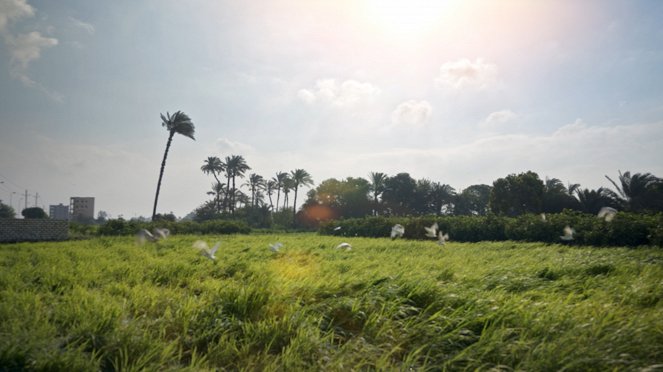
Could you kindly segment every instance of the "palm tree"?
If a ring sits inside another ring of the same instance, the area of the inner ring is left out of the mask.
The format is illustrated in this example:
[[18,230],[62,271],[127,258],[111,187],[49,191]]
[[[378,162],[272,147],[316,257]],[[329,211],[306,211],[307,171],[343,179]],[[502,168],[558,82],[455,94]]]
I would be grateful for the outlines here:
[[578,189],[576,193],[580,208],[581,211],[586,213],[593,214],[597,214],[602,207],[618,207],[619,203],[615,198],[616,194],[610,190],[602,187],[595,190],[585,189]]
[[373,194],[374,214],[377,214],[378,201],[378,197],[382,194],[385,189],[385,182],[387,178],[386,174],[379,172],[370,172],[369,174],[370,190]]
[[[270,202],[270,209],[273,211],[274,207],[272,199],[272,195],[275,189],[277,189],[277,185],[276,181],[272,179],[273,180],[268,180],[265,184],[265,190]],[[278,205],[278,200],[277,203]]]
[[215,197],[214,203],[215,205],[215,210],[218,214],[220,211],[220,207],[219,203],[220,199],[220,195],[225,192],[225,185],[220,182],[216,182],[212,184],[212,188],[211,191],[207,192],[208,195],[214,195]]
[[548,178],[546,177],[544,185],[544,191],[545,193],[554,194],[567,194],[567,189],[562,182],[562,181],[556,178]]
[[433,182],[431,186],[431,192],[430,196],[434,209],[436,215],[440,215],[444,209],[445,214],[449,214],[453,213],[453,201],[456,195],[456,192],[454,188],[447,184],[441,184],[438,182]]
[[265,187],[264,178],[260,175],[253,173],[249,175],[248,181],[245,185],[249,187],[251,191],[251,205],[253,208],[256,204],[257,198],[259,191]]
[[232,190],[231,195],[232,199],[230,202],[230,211],[234,214],[235,207],[236,201],[236,176],[243,178],[246,171],[251,169],[246,162],[242,155],[232,155],[226,159],[226,168],[230,173],[232,180]]
[[289,193],[294,187],[294,181],[290,177],[289,175],[283,180],[282,187],[284,195],[284,202],[282,208],[283,209],[287,208],[287,207],[289,200]]
[[[212,174],[218,185],[222,185],[217,175],[225,171],[226,165],[218,157],[214,156],[209,156],[204,162],[203,166],[201,166],[201,170],[206,174]],[[220,212],[220,195],[221,194],[217,193],[215,204],[217,213]],[[215,190],[218,187],[214,186]]]
[[226,192],[224,196],[224,201],[223,203],[225,212],[230,212],[230,202],[232,199],[231,195],[230,182],[232,178],[233,169],[228,164],[232,165],[231,162],[232,158],[230,156],[226,156],[224,164],[226,165],[225,169],[226,177]]
[[656,202],[657,196],[655,189],[663,183],[663,179],[657,177],[649,173],[634,173],[632,176],[629,171],[622,174],[619,170],[619,185],[609,177],[605,176],[613,185],[617,191],[615,194],[618,200],[626,210],[638,211],[650,208]]
[[291,171],[291,178],[293,182],[294,193],[293,210],[293,222],[296,215],[296,209],[297,195],[299,186],[305,186],[314,184],[310,174],[306,170],[302,169],[296,169],[293,171]]
[[157,187],[153,209],[152,218],[154,220],[156,216],[157,204],[164,171],[169,150],[173,138],[176,133],[190,138],[194,140],[195,126],[189,117],[185,113],[178,111],[171,116],[167,111],[167,115],[159,114],[162,120],[162,124],[169,132],[169,134],[162,162]]
[[285,182],[289,177],[288,173],[284,172],[277,172],[275,177],[271,179],[275,182],[276,182],[277,194],[277,201],[276,205],[278,210],[278,208],[280,199],[280,193],[283,188],[284,188],[284,184]]

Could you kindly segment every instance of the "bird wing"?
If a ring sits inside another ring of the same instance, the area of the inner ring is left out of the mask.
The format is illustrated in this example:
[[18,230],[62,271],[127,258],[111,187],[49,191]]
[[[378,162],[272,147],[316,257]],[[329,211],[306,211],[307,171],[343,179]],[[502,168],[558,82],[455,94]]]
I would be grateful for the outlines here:
[[607,221],[609,217],[611,221],[612,219],[617,212],[617,210],[613,208],[609,207],[602,207],[598,213],[597,216],[599,218],[606,218]]
[[430,227],[424,227],[426,234],[427,237],[431,237],[433,238],[437,236],[438,225],[439,224],[435,223]]
[[404,227],[402,226],[403,225],[397,224],[392,227],[391,236],[393,238],[398,236],[399,237],[403,235],[405,231]]
[[219,243],[218,241],[210,251],[210,254],[213,255],[214,255],[219,248],[221,243],[219,240]]
[[198,240],[193,243],[193,247],[197,249],[203,250],[207,250],[209,249],[208,245],[205,241],[199,240]]
[[145,229],[141,229],[137,234],[137,239],[140,243],[144,243],[146,240],[153,241],[155,240],[154,236],[147,230]]
[[166,228],[154,228],[153,233],[154,236],[160,239],[165,239],[170,235],[170,231]]

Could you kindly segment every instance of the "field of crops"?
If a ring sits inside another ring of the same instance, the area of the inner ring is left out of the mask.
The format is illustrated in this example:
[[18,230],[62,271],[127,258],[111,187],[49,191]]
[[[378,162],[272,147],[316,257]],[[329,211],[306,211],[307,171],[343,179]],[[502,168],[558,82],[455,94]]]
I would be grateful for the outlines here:
[[[663,250],[655,248],[599,248],[507,242],[491,243],[449,243],[445,246],[425,241],[330,237],[311,234],[281,235],[175,236],[163,241],[138,246],[131,237],[105,238],[55,243],[25,243],[0,246],[0,370],[170,370],[408,370],[462,370],[466,369],[527,370],[629,370],[662,368],[663,360]],[[201,237],[211,245],[222,240],[215,262],[204,257],[191,245]],[[267,245],[278,241],[284,244],[279,252],[271,252]],[[344,240],[352,244],[351,251],[333,248]]]

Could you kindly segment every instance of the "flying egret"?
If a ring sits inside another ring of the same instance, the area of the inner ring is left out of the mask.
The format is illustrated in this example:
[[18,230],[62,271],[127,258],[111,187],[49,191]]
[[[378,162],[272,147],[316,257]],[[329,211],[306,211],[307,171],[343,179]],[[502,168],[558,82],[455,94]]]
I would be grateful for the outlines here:
[[166,228],[154,228],[153,231],[153,235],[157,240],[160,239],[166,239],[170,234],[170,230]]
[[560,239],[564,241],[570,241],[574,239],[573,236],[575,232],[575,230],[571,228],[571,227],[567,225],[563,230],[564,235],[560,236]]
[[136,239],[139,244],[144,244],[146,241],[155,242],[159,240],[166,239],[170,235],[170,231],[165,228],[154,228],[152,232],[151,232],[146,229],[140,229],[136,235]]
[[142,245],[143,244],[147,241],[154,242],[158,239],[152,234],[152,233],[145,229],[140,229],[136,235],[136,242]]
[[277,242],[273,244],[269,244],[269,247],[272,252],[279,252],[280,248],[284,245],[282,243],[278,242]]
[[399,224],[397,224],[393,226],[391,232],[391,239],[394,240],[395,238],[402,237],[404,234],[405,230],[403,226]]
[[342,227],[340,226],[338,226],[333,229],[334,231],[338,231],[342,229]]
[[435,223],[430,227],[424,227],[424,228],[426,232],[425,236],[428,237],[434,238],[437,237],[438,224],[436,223]]
[[220,241],[216,243],[212,249],[209,249],[208,245],[205,241],[199,240],[193,243],[193,247],[199,249],[201,254],[209,259],[214,261],[216,258],[215,254],[216,252],[219,248],[221,243]]
[[598,213],[597,216],[598,218],[602,218],[607,222],[608,222],[612,221],[617,213],[617,210],[611,207],[602,207]]
[[449,239],[449,237],[448,233],[443,234],[442,231],[439,231],[438,234],[438,244],[441,245],[445,245],[446,241],[450,240]]
[[345,248],[347,250],[351,250],[352,248],[352,247],[349,243],[345,242],[343,242],[336,246],[336,249],[340,249]]

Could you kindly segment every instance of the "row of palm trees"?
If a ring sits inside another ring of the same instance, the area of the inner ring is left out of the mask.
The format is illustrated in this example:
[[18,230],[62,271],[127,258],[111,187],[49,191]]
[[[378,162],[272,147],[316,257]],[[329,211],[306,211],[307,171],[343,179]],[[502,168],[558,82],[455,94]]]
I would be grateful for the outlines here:
[[[212,191],[207,193],[214,196],[214,202],[217,213],[227,213],[234,214],[238,201],[244,201],[252,207],[266,206],[265,194],[268,198],[270,211],[276,211],[286,209],[289,204],[289,193],[294,190],[293,211],[293,217],[296,212],[297,196],[300,187],[312,185],[313,181],[311,176],[305,169],[296,169],[288,173],[280,171],[270,179],[266,179],[261,175],[254,173],[249,174],[247,180],[242,186],[246,186],[250,193],[250,197],[244,194],[236,185],[236,179],[245,177],[247,171],[251,170],[242,155],[230,155],[223,160],[215,156],[209,156],[200,168],[205,174],[212,175],[216,181],[212,186]],[[225,186],[218,177],[225,175]],[[283,203],[281,207],[281,193],[283,193]],[[272,197],[276,193],[276,205]]]

